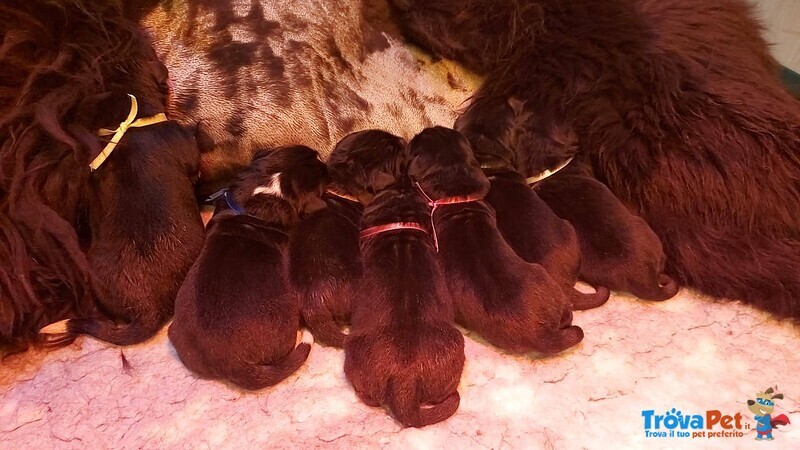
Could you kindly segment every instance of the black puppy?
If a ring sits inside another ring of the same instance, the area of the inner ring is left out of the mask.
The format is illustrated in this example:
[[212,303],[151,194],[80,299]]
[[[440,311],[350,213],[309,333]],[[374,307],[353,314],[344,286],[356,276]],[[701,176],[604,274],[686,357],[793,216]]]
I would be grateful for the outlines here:
[[298,220],[298,212],[321,207],[320,197],[327,181],[326,167],[311,148],[294,146],[257,154],[250,166],[239,175],[231,187],[218,201],[218,209],[209,225],[209,233],[199,259],[195,262],[178,294],[175,316],[169,331],[169,336],[182,362],[201,377],[227,380],[243,388],[253,390],[276,384],[297,370],[307,358],[310,350],[310,336],[304,336],[301,344],[295,347],[300,321],[298,301],[289,284],[286,251],[289,230]]
[[344,194],[355,197],[364,205],[368,204],[376,193],[398,182],[403,175],[407,161],[407,154],[406,143],[403,139],[382,130],[367,130],[348,134],[336,146],[328,159],[328,167],[338,186],[342,189]]
[[457,389],[465,361],[463,336],[453,325],[453,304],[444,283],[429,230],[429,207],[407,181],[403,187],[393,187],[378,193],[365,211],[361,244],[364,266],[363,280],[353,303],[351,333],[345,340],[345,373],[361,400],[371,406],[387,405],[396,419],[404,425],[419,427],[439,422],[453,415],[459,407],[460,399]]
[[405,143],[402,139],[381,130],[366,130],[348,135],[339,142],[328,159],[329,172],[334,180],[324,197],[327,207],[311,215],[302,222],[293,234],[290,246],[290,272],[292,283],[301,294],[301,312],[305,322],[319,340],[324,344],[341,347],[345,335],[340,328],[348,321],[350,313],[350,299],[360,276],[361,266],[358,236],[360,217],[363,211],[362,203],[368,203],[376,192],[397,182],[403,171],[406,156]]
[[561,217],[569,221],[577,230],[583,257],[580,277],[590,283],[595,283],[616,290],[629,292],[643,299],[652,300],[666,300],[676,295],[680,285],[664,272],[666,259],[660,239],[643,219],[631,213],[604,184],[594,178],[589,167],[580,161],[573,161],[555,175],[535,184],[534,189],[543,200]]
[[561,286],[574,309],[588,309],[602,305],[608,300],[610,293],[606,287],[597,287],[595,294],[584,294],[574,288],[580,272],[581,260],[580,246],[576,232],[567,221],[559,218],[530,188],[525,178],[514,167],[516,157],[508,144],[514,140],[514,121],[517,115],[512,105],[514,101],[500,101],[485,98],[476,100],[457,120],[455,126],[470,142],[475,156],[491,183],[485,201],[495,210],[498,229],[506,241],[523,260],[542,265]]
[[[158,332],[173,314],[175,296],[187,272],[203,246],[204,231],[193,187],[199,170],[199,152],[191,132],[173,121],[164,119],[150,125],[129,129],[115,146],[106,147],[112,152],[106,159],[101,153],[94,161],[86,189],[89,206],[86,215],[90,234],[87,244],[86,258],[90,266],[99,315],[73,318],[43,327],[40,337],[52,343],[69,340],[80,334],[87,334],[115,345],[131,345],[148,339]],[[143,118],[155,118],[159,107],[145,95],[138,99],[125,95],[112,95],[100,101],[90,102],[82,107],[92,111],[127,110]]]
[[363,207],[355,198],[343,193],[343,188],[330,184],[327,191],[322,197],[326,207],[309,215],[301,221],[292,233],[289,246],[290,264],[290,278],[299,295],[301,316],[317,341],[326,345],[341,347],[345,336],[340,327],[349,323],[351,298],[361,275],[361,265],[358,235]]
[[520,353],[534,351],[550,354],[560,352],[582,341],[583,332],[578,326],[571,326],[572,316],[571,305],[556,282],[541,265],[528,263],[521,259],[505,241],[497,229],[494,212],[482,199],[489,189],[489,182],[473,155],[469,142],[457,131],[437,127],[425,129],[410,142],[409,175],[414,178],[434,206],[432,219],[437,237],[441,260],[455,304],[456,318],[462,325],[479,333],[494,345],[512,352]]

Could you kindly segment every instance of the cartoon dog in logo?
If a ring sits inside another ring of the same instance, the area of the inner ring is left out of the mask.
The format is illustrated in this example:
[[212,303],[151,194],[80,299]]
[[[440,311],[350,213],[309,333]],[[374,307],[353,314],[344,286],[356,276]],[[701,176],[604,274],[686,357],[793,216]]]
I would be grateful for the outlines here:
[[771,415],[774,409],[774,400],[784,398],[783,394],[777,392],[777,386],[774,388],[770,387],[766,391],[758,393],[755,400],[747,400],[748,408],[755,416],[754,417],[757,422],[756,430],[757,434],[756,440],[773,440],[772,429],[780,425],[784,426],[791,423],[786,415],[782,414],[772,418]]

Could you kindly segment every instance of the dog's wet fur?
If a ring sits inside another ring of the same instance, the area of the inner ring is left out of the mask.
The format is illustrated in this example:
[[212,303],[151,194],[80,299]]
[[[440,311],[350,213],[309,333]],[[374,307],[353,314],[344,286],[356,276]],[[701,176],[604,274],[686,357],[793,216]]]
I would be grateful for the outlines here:
[[613,194],[605,185],[594,178],[588,165],[576,160],[557,173],[535,185],[534,190],[559,216],[569,221],[578,233],[582,256],[580,277],[589,283],[605,286],[614,290],[628,292],[647,300],[666,300],[677,294],[679,287],[677,282],[664,273],[666,258],[659,238],[643,219],[631,213]]
[[529,187],[524,176],[517,171],[514,165],[516,161],[515,152],[510,146],[515,139],[512,135],[515,130],[514,120],[518,115],[508,100],[493,101],[487,100],[472,103],[456,122],[455,129],[462,133],[470,142],[475,156],[490,181],[490,189],[484,200],[495,210],[498,229],[507,243],[525,261],[542,265],[560,285],[575,310],[588,309],[602,305],[608,300],[610,293],[607,287],[597,285],[595,294],[585,294],[575,289],[574,285],[578,280],[581,264],[581,252],[577,234],[569,222],[558,217]]
[[[580,327],[572,325],[572,307],[559,285],[541,265],[524,262],[505,241],[496,226],[494,211],[483,200],[441,206],[434,214],[433,221],[439,241],[439,254],[455,306],[456,320],[467,328],[477,332],[493,345],[514,353],[524,353],[535,351],[546,354],[554,354],[574,346],[582,340],[583,332]],[[433,200],[456,196],[485,195],[489,190],[490,184],[479,165],[466,138],[456,131],[441,127],[427,128],[412,139],[409,145],[409,174]]]
[[328,181],[326,167],[313,149],[300,146],[290,146],[257,153],[250,166],[240,173],[227,194],[244,210],[245,214],[235,214],[224,197],[217,200],[217,210],[209,225],[208,236],[200,256],[191,269],[178,294],[174,319],[169,329],[169,337],[182,362],[201,377],[225,380],[245,389],[256,390],[276,384],[296,371],[308,357],[311,346],[306,335],[298,346],[296,340],[301,321],[298,299],[289,282],[287,249],[290,229],[298,222],[300,214],[318,209],[322,202],[320,197]]
[[[361,249],[364,261],[364,274],[359,291],[354,299],[351,332],[344,342],[345,356],[345,373],[361,400],[369,406],[386,405],[396,419],[405,426],[421,427],[442,421],[455,414],[461,400],[457,388],[465,361],[463,336],[454,326],[453,304],[444,282],[430,234],[419,230],[400,229],[361,239]],[[364,211],[363,228],[395,222],[415,222],[425,226],[429,223],[429,207],[407,180],[377,193]]]

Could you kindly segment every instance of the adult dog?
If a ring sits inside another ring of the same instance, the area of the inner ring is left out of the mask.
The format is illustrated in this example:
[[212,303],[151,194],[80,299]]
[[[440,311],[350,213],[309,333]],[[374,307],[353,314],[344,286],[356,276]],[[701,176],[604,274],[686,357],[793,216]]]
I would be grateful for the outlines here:
[[[167,72],[133,22],[128,22],[115,2],[84,0],[53,2],[11,0],[0,5],[0,64],[3,68],[0,83],[0,342],[23,348],[31,341],[39,341],[38,329],[49,323],[68,318],[80,319],[56,327],[56,341],[69,341],[78,333],[87,333],[116,344],[138,343],[154,334],[171,315],[174,296],[184,275],[202,246],[203,230],[192,187],[199,168],[199,155],[192,132],[157,115],[165,110]],[[110,139],[96,135],[100,127],[114,129],[130,113],[147,125],[113,137],[119,144],[97,169],[97,158]],[[133,113],[129,93],[137,99],[138,110]]]
[[475,98],[518,96],[532,113],[520,146],[520,169],[529,175],[576,152],[591,162],[596,176],[661,237],[667,257],[667,271],[681,283],[719,297],[740,299],[780,316],[800,318],[800,215],[797,210],[800,197],[800,105],[780,83],[777,64],[770,55],[750,5],[743,0],[700,2],[689,0],[392,0],[400,24],[410,38],[439,56],[455,59],[488,77]]

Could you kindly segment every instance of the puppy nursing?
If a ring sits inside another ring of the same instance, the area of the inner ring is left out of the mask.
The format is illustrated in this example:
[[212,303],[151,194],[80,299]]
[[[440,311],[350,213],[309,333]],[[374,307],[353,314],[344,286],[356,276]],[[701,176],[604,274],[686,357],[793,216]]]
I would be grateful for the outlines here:
[[169,329],[169,337],[181,360],[187,367],[202,377],[226,380],[246,389],[254,390],[275,384],[296,371],[305,362],[310,350],[310,336],[304,336],[303,342],[295,347],[300,321],[298,301],[290,285],[286,257],[289,231],[296,223],[300,212],[319,207],[321,194],[327,181],[326,168],[314,151],[306,147],[294,146],[257,154],[249,167],[243,171],[218,203],[217,211],[209,224],[209,232],[199,259],[195,262],[178,294],[174,320]]
[[453,415],[459,407],[460,399],[457,389],[465,360],[463,335],[454,327],[452,303],[443,281],[429,229],[429,207],[403,175],[407,148],[400,138],[381,131],[371,130],[350,135],[339,143],[330,158],[331,172],[346,174],[342,188],[367,202],[362,223],[361,250],[364,266],[362,280],[353,301],[350,333],[344,341],[345,357],[344,371],[360,399],[370,406],[386,406],[402,425],[419,427],[439,422]]
[[479,99],[456,121],[455,128],[463,134],[472,145],[474,154],[491,183],[485,201],[495,210],[498,229],[506,241],[521,258],[527,262],[541,264],[559,284],[575,310],[598,307],[608,300],[610,293],[606,287],[596,287],[596,294],[584,294],[574,288],[580,272],[581,254],[578,238],[570,223],[558,217],[530,188],[524,177],[514,168],[515,154],[506,144],[510,139],[515,112],[508,102]]
[[458,132],[440,127],[425,129],[410,142],[409,174],[436,206],[432,220],[438,238],[439,254],[455,304],[456,320],[467,328],[475,330],[495,346],[517,353],[536,351],[547,354],[557,353],[577,344],[583,337],[583,331],[572,323],[571,305],[558,285],[541,265],[528,263],[516,255],[497,230],[494,212],[482,199],[489,189],[489,183],[474,157],[469,142]]
[[361,275],[361,265],[358,235],[363,207],[355,199],[344,192],[340,185],[331,184],[323,196],[324,208],[312,213],[301,221],[292,234],[289,247],[291,281],[299,296],[301,314],[305,323],[314,335],[316,341],[326,345],[341,347],[345,336],[341,327],[349,322],[351,298]]
[[664,273],[666,258],[659,238],[643,219],[631,213],[604,184],[594,178],[589,167],[582,162],[572,161],[569,165],[554,175],[536,184],[534,188],[540,197],[561,217],[570,221],[578,233],[583,257],[580,277],[588,282],[602,285],[614,290],[629,292],[640,298],[650,300],[666,300],[676,295],[679,289],[678,283]]

